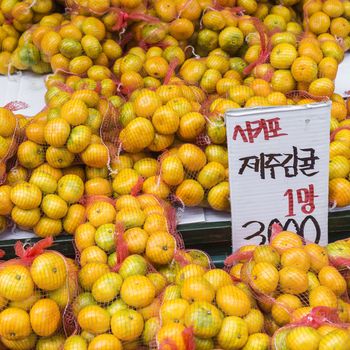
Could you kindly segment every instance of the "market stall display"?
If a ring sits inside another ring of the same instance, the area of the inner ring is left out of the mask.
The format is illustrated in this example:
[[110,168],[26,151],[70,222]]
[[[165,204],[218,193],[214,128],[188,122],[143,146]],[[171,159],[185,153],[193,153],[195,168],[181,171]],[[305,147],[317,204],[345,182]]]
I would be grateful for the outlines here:
[[[350,203],[350,104],[336,88],[337,73],[350,46],[350,0],[289,0],[282,3],[250,0],[150,0],[111,0],[21,1],[1,0],[0,5],[0,72],[8,82],[14,82],[25,71],[41,75],[45,85],[38,95],[45,96],[35,113],[16,98],[6,101],[0,109],[0,230],[6,238],[17,240],[18,230],[37,241],[17,242],[0,260],[0,349],[21,350],[100,350],[141,349],[168,350],[269,350],[350,350],[350,242],[347,238],[323,245],[308,241],[293,229],[274,224],[262,245],[244,245],[231,255],[232,240],[216,232],[206,239],[200,232],[190,247],[182,238],[177,213],[187,213],[189,224],[206,215],[226,219],[230,209],[230,191],[225,113],[230,109],[257,108],[268,106],[308,105],[323,101],[331,101],[330,123],[329,206],[334,222],[344,215],[344,225],[332,224],[337,232],[348,229],[346,210]],[[215,266],[207,252],[215,253],[217,240],[221,243],[224,267]]]

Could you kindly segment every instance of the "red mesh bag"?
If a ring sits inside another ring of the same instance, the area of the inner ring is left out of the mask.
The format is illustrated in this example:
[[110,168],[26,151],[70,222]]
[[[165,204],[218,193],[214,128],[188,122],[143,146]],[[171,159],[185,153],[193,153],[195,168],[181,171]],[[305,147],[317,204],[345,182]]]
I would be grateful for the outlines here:
[[[330,306],[336,310],[343,322],[347,322],[348,318],[342,311],[347,306],[348,300],[346,279],[333,265],[329,250],[314,243],[306,242],[300,236],[288,231],[283,231],[279,225],[275,224],[272,228],[272,232],[269,245],[261,246],[245,246],[225,260],[226,269],[234,278],[248,284],[261,310],[268,315],[269,323],[268,328],[271,334],[277,328],[299,320],[314,307]],[[319,298],[320,295],[329,295],[329,303],[326,303]]]
[[0,134],[1,139],[0,160],[0,184],[3,184],[6,180],[6,174],[9,169],[13,166],[14,162],[14,157],[16,154],[19,145],[23,139],[23,130],[21,130],[20,121],[20,116],[17,117],[13,112],[23,109],[29,106],[23,102],[15,101],[9,103],[0,109],[1,117],[0,115],[2,127]]
[[29,246],[19,241],[14,245],[17,258],[2,263],[0,267],[0,277],[1,283],[0,292],[1,300],[8,300],[3,306],[0,316],[2,325],[8,325],[2,329],[1,341],[5,347],[21,346],[21,342],[26,342],[28,348],[35,348],[35,346],[45,346],[54,338],[57,343],[63,345],[65,338],[74,332],[76,327],[71,311],[70,305],[77,292],[77,268],[74,262],[56,251],[46,249],[52,247],[53,242],[52,238],[47,238]]
[[272,338],[272,349],[276,350],[285,348],[286,347],[294,347],[298,348],[307,344],[314,344],[314,346],[327,347],[331,344],[340,349],[346,345],[350,338],[350,334],[348,330],[348,324],[342,322],[338,317],[336,310],[322,306],[318,307],[312,308],[310,312],[297,322],[291,324],[281,328],[276,331]]

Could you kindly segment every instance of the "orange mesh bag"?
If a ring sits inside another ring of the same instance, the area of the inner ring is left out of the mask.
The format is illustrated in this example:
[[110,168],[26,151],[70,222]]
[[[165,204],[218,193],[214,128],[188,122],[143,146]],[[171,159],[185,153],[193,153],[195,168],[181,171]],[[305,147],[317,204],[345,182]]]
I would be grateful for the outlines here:
[[338,349],[345,349],[350,339],[349,324],[341,321],[338,316],[336,310],[321,306],[313,308],[299,320],[277,330],[272,338],[272,349],[275,350],[287,348],[290,349],[299,349],[305,346],[310,346],[321,349],[333,346]]
[[13,113],[14,112],[28,107],[28,105],[22,102],[16,101],[9,103],[0,109],[0,120],[1,126],[0,135],[1,139],[0,140],[1,144],[0,149],[0,184],[3,184],[6,180],[6,175],[15,162],[14,157],[16,155],[19,145],[23,139],[22,124],[22,120],[23,116],[19,115],[18,116]]
[[60,346],[64,344],[65,337],[70,335],[76,328],[71,312],[70,305],[77,291],[77,268],[72,260],[53,250],[46,250],[54,244],[52,238],[47,238],[36,243],[32,246],[27,246],[20,242],[16,243],[15,248],[16,258],[2,263],[0,267],[0,297],[1,301],[0,326],[1,343],[8,349],[19,348],[34,349],[35,347]]
[[177,253],[176,259],[176,270],[172,284],[165,289],[159,315],[161,326],[156,337],[157,344],[162,349],[194,349],[204,347],[210,349],[218,348],[225,349],[248,347],[255,343],[267,348],[271,339],[264,333],[264,316],[258,309],[248,286],[243,283],[234,282],[229,274],[225,270],[215,268],[206,254],[197,250],[188,250]]
[[241,248],[238,252],[227,258],[226,265],[235,279],[239,279],[248,284],[261,310],[268,315],[270,331],[294,321],[298,320],[306,314],[314,307],[324,306],[336,309],[340,318],[344,322],[348,322],[348,314],[343,311],[348,307],[347,285],[344,277],[332,264],[327,249],[316,244],[306,242],[298,235],[289,231],[283,231],[279,225],[273,224],[270,245],[258,246],[249,246]]
[[[18,148],[16,166],[9,171],[6,185],[1,188],[4,198],[2,215],[11,215],[12,221],[21,228],[32,229],[39,237],[55,236],[64,231],[72,235],[77,227],[84,221],[85,209],[79,202],[84,194],[89,195],[112,195],[111,181],[108,177],[108,170],[110,155],[113,150],[110,140],[111,134],[106,135],[113,130],[113,121],[116,117],[117,112],[111,101],[103,94],[103,89],[98,85],[89,86],[89,82],[78,77],[74,80],[70,76],[65,83],[57,83],[48,90],[46,95],[47,107],[31,119],[29,123],[24,127],[25,139]],[[102,135],[106,140],[102,142]]]
[[[350,134],[350,128],[346,124],[337,128],[330,134],[330,153],[329,176],[329,196],[331,208],[340,207],[345,207],[350,205],[350,198],[349,194],[350,184],[348,177],[350,172],[350,168],[348,164],[348,159],[350,155],[350,148],[348,142],[348,138]],[[333,101],[332,109],[335,104],[341,104]]]
[[[84,204],[86,208],[86,222],[78,227],[75,233],[75,245],[77,249],[77,255],[81,268],[78,275],[80,287],[80,293],[73,303],[73,310],[81,331],[66,340],[66,346],[82,343],[91,347],[110,346],[114,349],[129,348],[141,349],[147,348],[157,323],[158,312],[160,304],[160,295],[167,283],[166,278],[153,267],[146,254],[142,255],[136,254],[134,249],[143,240],[142,229],[135,227],[131,240],[127,228],[132,221],[116,220],[120,203],[107,197],[96,197],[86,198]],[[155,257],[160,257],[164,259],[158,247],[154,247],[152,251]],[[123,198],[124,203],[135,201],[136,197]],[[136,206],[131,209],[137,211]]]

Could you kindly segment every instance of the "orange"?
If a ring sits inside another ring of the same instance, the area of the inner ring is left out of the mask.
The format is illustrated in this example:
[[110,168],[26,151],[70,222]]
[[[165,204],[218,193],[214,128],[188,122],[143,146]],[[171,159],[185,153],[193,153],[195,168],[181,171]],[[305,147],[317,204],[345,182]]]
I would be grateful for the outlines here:
[[66,262],[60,254],[52,252],[46,252],[42,254],[35,258],[30,269],[31,275],[35,284],[40,288],[49,291],[57,289],[61,287],[65,283],[67,275],[67,267]]
[[233,316],[237,316],[241,317],[247,315],[251,308],[251,303],[246,293],[237,287],[233,285],[228,285],[218,289],[216,295],[216,301],[218,306],[226,315]]
[[6,347],[1,347],[1,349],[28,349],[34,349],[37,341],[37,337],[36,334],[32,333],[29,336],[19,340],[10,340],[3,337],[1,338],[1,342],[0,346],[4,345]]
[[264,262],[266,262],[272,264],[276,267],[280,264],[280,258],[279,254],[276,249],[268,245],[265,246],[263,245],[256,247],[253,252],[253,259],[255,263]]
[[219,46],[225,51],[231,54],[233,54],[242,46],[244,39],[244,37],[242,31],[236,27],[232,26],[228,26],[220,32],[219,37]]
[[318,69],[319,70],[318,77],[321,78],[327,78],[333,81],[336,77],[338,69],[338,64],[337,60],[333,57],[325,57],[319,62]]
[[5,185],[0,187],[0,215],[9,215],[14,206],[12,202],[10,197],[11,191],[11,187],[7,185]]
[[146,244],[149,236],[147,232],[139,227],[135,227],[125,231],[124,235],[124,239],[128,247],[129,252],[132,254],[141,254],[145,251],[146,247]]
[[330,18],[326,13],[319,11],[311,15],[309,19],[309,23],[308,23],[310,31],[316,34],[326,33],[328,30],[330,26]]
[[55,236],[59,235],[62,231],[62,224],[61,220],[57,220],[49,218],[49,217],[44,216],[40,218],[40,219],[34,227],[34,232],[37,236],[42,237]]
[[203,168],[203,167],[206,163],[206,157],[204,152],[198,147],[192,144],[183,144],[178,150],[177,154],[186,169],[190,171],[198,171]]
[[340,296],[345,293],[346,289],[346,282],[344,278],[338,271],[335,267],[331,266],[325,266],[319,271],[318,276],[318,278],[321,285],[328,287],[338,296]]
[[348,175],[350,171],[350,166],[349,162],[347,158],[343,156],[336,156],[331,159],[331,160],[329,164],[329,180],[331,180],[335,178],[346,178]]
[[331,21],[330,30],[331,34],[335,36],[336,37],[342,38],[346,38],[349,35],[350,31],[350,25],[347,19],[340,17],[341,18],[336,18]]
[[90,196],[93,195],[111,196],[112,192],[112,186],[110,182],[106,179],[96,177],[85,182],[85,194]]
[[111,323],[112,334],[122,341],[132,341],[137,339],[142,333],[144,325],[144,321],[141,315],[136,311],[131,309],[122,310],[118,311],[112,316]]
[[[332,102],[331,111],[331,117],[336,119],[339,121],[345,120],[347,116],[347,110],[345,104],[340,102]],[[338,133],[343,134],[344,134],[344,130],[342,130]],[[339,140],[339,135],[338,138]]]
[[83,266],[79,272],[78,277],[79,282],[81,286],[84,290],[89,291],[91,290],[93,285],[100,277],[109,272],[109,268],[107,264],[103,263],[94,262],[92,263],[88,263],[84,266]]
[[279,281],[281,290],[285,293],[294,294],[300,294],[304,292],[308,289],[308,277],[306,272],[296,267],[292,266],[288,266],[283,268],[279,272],[279,276],[280,280]]
[[34,291],[34,293],[26,299],[25,299],[21,301],[10,301],[10,304],[9,302],[8,306],[22,309],[28,312],[29,312],[34,303],[40,299],[41,297],[41,295],[39,291]]
[[288,334],[286,338],[286,344],[288,347],[288,349],[295,350],[300,349],[306,347],[311,350],[318,350],[321,337],[317,331],[317,330],[311,327],[297,326],[291,330]]
[[82,124],[84,124],[87,119],[89,114],[88,109],[88,108],[84,102],[78,99],[72,99],[68,101],[61,107],[61,109],[60,114],[61,118],[65,119],[69,124],[74,126]]
[[204,197],[204,190],[200,183],[195,180],[187,179],[182,182],[177,188],[175,193],[178,198],[183,202],[185,206],[196,206],[200,204]]
[[220,347],[224,349],[239,349],[243,347],[246,343],[248,339],[248,327],[244,320],[238,317],[234,316],[230,316],[223,319],[221,328],[217,336],[217,340]]
[[65,175],[58,181],[58,185],[57,192],[60,197],[68,203],[72,204],[78,202],[82,196],[84,192],[84,184],[80,177],[76,175],[72,174],[68,175]]
[[277,298],[275,303],[272,307],[271,314],[276,323],[280,326],[282,326],[288,323],[290,323],[291,318],[291,314],[293,311],[302,307],[302,304],[300,300],[297,296],[289,294],[282,294]]
[[130,306],[138,308],[145,307],[149,305],[153,300],[155,296],[155,288],[151,281],[147,277],[139,275],[131,276],[125,279],[121,288],[120,295],[123,300]]
[[154,214],[150,213],[150,210],[154,210],[152,208],[147,210],[145,208],[144,212],[147,216],[143,226],[143,229],[150,235],[153,233],[160,231],[164,231],[167,232],[168,230],[168,221],[164,214],[162,207],[158,207],[157,211],[161,213],[156,213]]
[[189,304],[187,300],[176,298],[177,299],[163,301],[163,302],[160,308],[159,314],[161,319],[162,325],[165,325],[171,323],[184,323],[184,316],[186,311],[189,306]]
[[336,18],[341,16],[342,15],[344,11],[344,7],[342,2],[339,0],[327,0],[323,3],[322,7],[322,11],[332,18]]
[[177,350],[185,350],[186,348],[185,339],[184,341],[183,333],[185,329],[185,326],[181,324],[177,323],[169,323],[169,324],[162,326],[158,332],[156,338],[159,345],[166,350],[171,350],[171,347],[166,344],[170,341],[172,345],[173,344],[175,345]]
[[306,56],[311,58],[318,64],[322,60],[323,56],[323,54],[319,46],[311,42],[305,41],[307,40],[302,40],[298,48],[298,52],[300,56]]
[[34,284],[28,269],[24,266],[20,265],[10,265],[4,267],[0,272],[0,296],[5,298],[11,301],[21,301],[25,300],[30,297],[33,293],[34,289]]
[[62,199],[58,196],[53,194],[47,194],[43,199],[41,205],[41,207],[45,215],[52,219],[58,219],[62,218],[66,215],[68,208],[67,203]]
[[25,182],[23,182],[16,185],[12,188],[10,196],[13,203],[17,206],[22,209],[28,210],[29,209],[33,209],[39,206],[42,198],[41,190],[35,185]]
[[286,69],[290,67],[293,63],[297,56],[297,52],[294,46],[288,43],[283,43],[276,45],[272,50],[272,51],[270,55],[270,60],[271,64],[274,68],[281,69]]
[[97,262],[102,263],[107,263],[107,254],[100,248],[96,246],[92,245],[92,246],[86,248],[81,251],[80,260],[80,264],[83,268],[87,263]]
[[170,106],[166,105],[167,106],[162,106],[158,108],[157,109],[154,113],[152,117],[152,122],[156,131],[162,134],[171,134],[175,133],[178,129],[180,122],[179,116],[177,114]]
[[55,335],[53,336],[39,339],[36,345],[36,347],[38,350],[42,350],[58,348],[63,347],[63,346],[65,342],[65,337],[62,335]]
[[314,243],[310,243],[306,245],[305,245],[304,249],[306,252],[310,257],[311,264],[311,268],[314,272],[318,273],[323,267],[328,265],[329,261],[328,259],[328,255],[326,249]]
[[184,319],[186,327],[192,327],[194,335],[198,337],[205,338],[209,338],[213,337],[217,335],[221,327],[222,321],[222,317],[220,311],[213,305],[208,302],[199,301],[195,301],[187,308],[185,312]]
[[219,288],[232,284],[232,280],[229,274],[223,270],[219,269],[212,269],[205,273],[203,277],[209,282],[216,292]]
[[124,195],[120,196],[116,199],[115,206],[117,210],[120,210],[125,207],[128,207],[140,209],[140,203],[138,199],[140,198],[140,196],[138,197],[137,198],[131,195]]
[[11,217],[14,222],[21,227],[26,228],[32,228],[37,224],[40,219],[41,215],[40,209],[38,208],[27,210],[22,209],[16,206],[15,206],[12,211],[11,213]]
[[91,333],[96,335],[104,333],[108,331],[110,327],[110,316],[108,312],[100,306],[94,305],[88,305],[81,310],[78,315],[78,321],[79,325],[83,330]]
[[91,167],[102,168],[104,168],[108,162],[109,157],[109,153],[107,148],[105,145],[96,143],[90,143],[84,150],[80,155],[83,162],[87,165]]
[[170,233],[160,231],[155,233],[151,234],[147,241],[146,248],[146,256],[150,261],[151,263],[163,265],[171,262],[174,256],[175,248],[176,243],[174,238]]
[[63,220],[62,221],[65,232],[73,235],[77,227],[85,221],[85,207],[79,204],[74,204],[69,207],[67,214]]
[[316,62],[311,58],[307,56],[301,56],[297,58],[296,58],[292,64],[291,71],[293,76],[296,81],[301,82],[311,82],[317,78],[318,67],[317,66]]
[[323,306],[333,308],[337,308],[337,297],[333,291],[328,287],[324,286],[318,286],[310,291],[309,296],[309,302],[311,307]]
[[321,49],[325,57],[334,57],[337,61],[338,63],[342,62],[342,61],[344,57],[344,51],[342,47],[335,41],[328,41],[330,40],[326,41],[321,43]]
[[324,336],[320,341],[318,350],[324,350],[328,349],[332,346],[336,347],[334,348],[344,349],[348,346],[350,339],[349,333],[348,330],[340,329],[336,329]]
[[329,183],[329,194],[330,200],[334,202],[335,205],[339,207],[343,207],[349,205],[350,203],[350,183],[348,180],[341,178],[334,178],[336,179],[332,179]]
[[182,285],[185,280],[191,277],[202,276],[206,272],[204,268],[202,266],[195,264],[191,263],[187,265],[180,269],[176,275],[176,279],[175,281],[177,285]]
[[170,26],[169,27],[169,32],[171,36],[178,40],[185,40],[191,37],[194,32],[194,26],[192,22],[188,19],[184,18],[178,18],[171,22]]
[[141,209],[129,208],[123,208],[117,213],[116,218],[116,222],[119,222],[123,224],[125,229],[128,229],[134,227],[140,227],[144,224],[145,218],[146,217],[144,213]]
[[281,257],[281,261],[282,267],[291,266],[292,266],[302,269],[300,270],[308,271],[311,265],[311,260],[309,256],[306,251],[302,248],[290,248],[282,253]]
[[292,312],[291,318],[292,322],[297,322],[304,318],[305,316],[309,315],[312,309],[312,307],[301,307]]
[[188,141],[190,140],[194,140],[204,129],[205,125],[205,120],[204,116],[200,113],[196,112],[191,112],[182,116],[180,120],[178,132],[181,138]]
[[334,92],[334,85],[333,81],[327,78],[320,78],[315,80],[310,84],[309,91],[312,95],[320,96],[324,96],[331,97]]
[[[50,299],[41,299],[35,303],[32,307],[30,311],[30,320],[33,331],[38,335],[43,337],[47,337],[53,335],[57,330],[60,324],[61,318],[61,314],[57,303]],[[46,321],[50,318],[50,322]]]
[[134,111],[135,111],[137,117],[150,118],[159,106],[160,108],[162,104],[160,99],[155,92],[147,89],[143,89],[141,90],[140,90],[137,96],[133,102]]
[[350,159],[350,151],[348,145],[342,141],[338,141],[338,140],[330,143],[330,159],[332,160],[334,157],[339,156],[343,156],[347,158],[348,159]]
[[285,251],[290,248],[293,248],[302,247],[303,243],[301,237],[294,233],[289,231],[283,231],[279,233],[272,239],[271,244],[271,246],[274,248],[281,254]]
[[278,70],[273,73],[271,80],[271,85],[274,90],[279,92],[286,93],[295,89],[295,81],[290,71],[288,70]]
[[213,288],[208,281],[201,276],[197,276],[195,277],[191,277],[186,279],[183,283],[181,289],[181,297],[186,300],[190,302],[199,301],[212,302],[215,296],[215,292]]
[[276,290],[278,284],[279,278],[278,271],[275,266],[270,263],[265,262],[261,262],[254,265],[251,272],[251,281],[253,288],[259,292],[264,293],[270,293]]
[[251,334],[259,333],[263,331],[264,327],[264,316],[260,310],[256,309],[251,309],[249,313],[243,318],[246,323],[248,327],[248,333]]
[[1,337],[10,340],[19,340],[28,337],[31,333],[31,327],[30,320],[29,316],[27,312],[21,309],[17,308],[10,308],[12,307],[6,309],[0,313],[0,333]]
[[64,146],[69,136],[71,129],[70,131],[70,126],[68,122],[64,119],[62,118],[54,118],[56,119],[49,120],[46,125],[44,131],[45,140],[48,144],[53,146],[56,147],[60,147]]
[[102,349],[109,350],[122,350],[122,345],[119,339],[113,335],[111,334],[102,334],[93,338],[89,345],[88,349],[91,350],[104,350]]
[[92,294],[95,300],[100,303],[107,303],[112,301],[118,294],[120,290],[121,286],[123,282],[122,277],[118,274],[114,272],[110,272],[101,276],[98,280],[94,282],[92,289]]
[[7,137],[12,136],[16,128],[17,122],[16,118],[12,111],[8,109],[1,107],[0,110],[0,125],[1,123],[0,131],[0,135],[3,137]]

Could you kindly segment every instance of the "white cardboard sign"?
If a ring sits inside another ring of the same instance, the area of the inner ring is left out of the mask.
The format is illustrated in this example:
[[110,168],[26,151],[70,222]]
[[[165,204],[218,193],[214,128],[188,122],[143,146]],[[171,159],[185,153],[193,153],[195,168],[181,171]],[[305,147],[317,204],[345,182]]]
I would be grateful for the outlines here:
[[322,102],[317,104],[240,109],[229,110],[226,114],[227,138],[229,157],[230,194],[231,206],[233,250],[248,244],[266,244],[271,234],[272,223],[278,223],[286,230],[296,232],[307,240],[326,245],[328,238],[328,197],[329,131],[331,102]]

